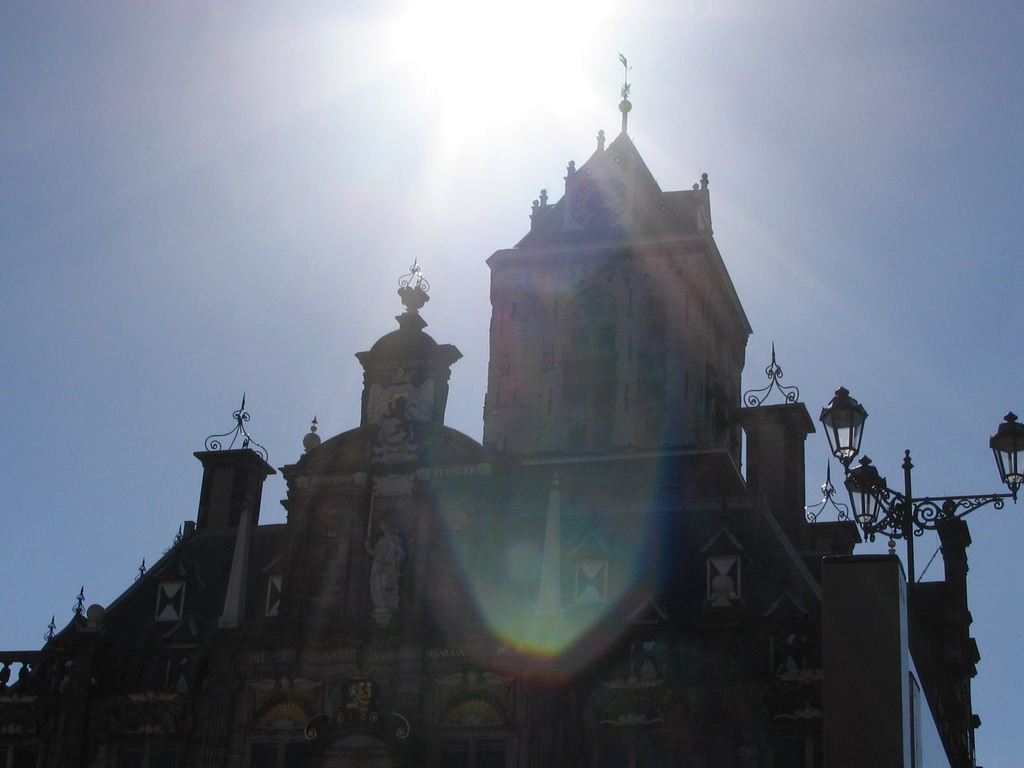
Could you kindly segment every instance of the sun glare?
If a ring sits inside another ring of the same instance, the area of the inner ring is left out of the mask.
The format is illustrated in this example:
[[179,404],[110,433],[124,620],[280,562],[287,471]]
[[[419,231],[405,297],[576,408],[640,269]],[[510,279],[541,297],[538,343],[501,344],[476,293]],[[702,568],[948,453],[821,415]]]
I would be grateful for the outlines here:
[[468,142],[488,140],[519,128],[526,120],[558,120],[591,104],[594,98],[586,86],[611,16],[610,4],[604,0],[528,0],[513,4],[484,3],[477,0],[412,0],[387,28],[385,45],[388,62],[407,75],[411,84],[442,127],[444,144],[450,149]]

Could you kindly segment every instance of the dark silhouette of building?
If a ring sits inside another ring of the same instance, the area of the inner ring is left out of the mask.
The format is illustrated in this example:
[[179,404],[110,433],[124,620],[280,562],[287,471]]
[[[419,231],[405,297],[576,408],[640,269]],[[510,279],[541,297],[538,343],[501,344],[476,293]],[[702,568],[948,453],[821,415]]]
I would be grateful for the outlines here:
[[[831,632],[823,630],[823,565],[845,574],[882,564],[893,601],[895,675],[897,706],[905,688],[897,560],[850,558],[857,534],[852,521],[808,522],[804,506],[804,439],[815,427],[795,396],[775,405],[742,402],[740,381],[749,326],[714,239],[707,174],[686,191],[662,191],[626,132],[621,133],[567,173],[565,195],[552,205],[542,191],[522,241],[491,256],[491,350],[482,444],[444,425],[451,370],[462,354],[424,333],[428,284],[416,267],[401,283],[399,326],[357,357],[365,372],[360,425],[321,442],[314,422],[300,457],[280,469],[287,481],[286,524],[259,524],[262,484],[275,470],[245,432],[244,402],[235,430],[196,454],[204,469],[198,513],[169,551],[108,607],[84,607],[38,651],[0,653],[0,753],[7,768],[53,766],[310,768],[417,766],[444,768],[533,768],[806,767],[843,764],[826,754],[824,671],[829,637],[850,640],[844,622],[857,619],[837,599]],[[973,766],[969,682],[978,653],[967,633],[965,528],[949,528],[946,582],[912,585],[921,595],[910,615],[924,630],[910,635],[919,678],[953,766]],[[859,660],[851,647],[827,662],[856,676],[880,647],[871,646]],[[903,717],[887,726],[904,733],[915,725]]]

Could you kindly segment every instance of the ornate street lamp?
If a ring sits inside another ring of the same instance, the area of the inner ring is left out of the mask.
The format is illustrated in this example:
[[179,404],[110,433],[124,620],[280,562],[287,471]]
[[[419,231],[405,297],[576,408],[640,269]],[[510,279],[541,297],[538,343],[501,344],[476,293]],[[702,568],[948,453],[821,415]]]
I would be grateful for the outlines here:
[[858,466],[848,472],[845,484],[850,494],[854,519],[864,529],[870,528],[876,524],[884,509],[880,499],[882,491],[886,488],[886,480],[880,476],[878,470],[871,464],[871,460],[866,456],[861,459]]
[[993,451],[999,472],[1002,480],[1010,489],[1015,503],[1017,491],[1024,482],[1024,425],[1017,423],[1017,416],[1010,411],[999,426],[996,435],[990,438],[990,446]]
[[911,477],[912,464],[909,450],[905,451],[902,467],[904,471],[904,493],[888,488],[885,480],[867,457],[862,458],[857,466],[850,470],[850,464],[859,452],[863,426],[867,414],[863,407],[842,387],[837,390],[833,399],[822,411],[820,419],[824,426],[832,453],[843,465],[846,472],[845,484],[849,493],[854,517],[868,541],[874,541],[876,534],[882,533],[890,537],[890,548],[897,538],[906,539],[908,580],[914,582],[913,538],[939,526],[943,521],[963,517],[977,508],[991,504],[996,509],[1003,508],[1005,498],[1012,498],[1016,503],[1017,491],[1024,482],[1024,425],[1017,423],[1015,414],[1009,413],[990,441],[1001,479],[1010,489],[1011,493],[948,497],[913,497]]
[[864,422],[868,415],[864,408],[854,399],[849,396],[849,391],[840,386],[831,402],[821,411],[820,420],[825,427],[825,431],[832,453],[843,465],[848,472],[850,464],[859,452]]

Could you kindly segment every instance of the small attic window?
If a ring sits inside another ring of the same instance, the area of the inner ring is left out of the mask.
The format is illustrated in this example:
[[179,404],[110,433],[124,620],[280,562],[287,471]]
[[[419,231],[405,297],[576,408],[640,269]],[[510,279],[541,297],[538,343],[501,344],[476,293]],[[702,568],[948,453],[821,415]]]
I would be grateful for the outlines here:
[[155,621],[180,621],[183,616],[185,592],[186,583],[181,580],[166,580],[159,582],[155,617]]
[[607,602],[608,578],[608,559],[577,559],[575,578],[575,603],[580,604],[601,604]]
[[741,567],[739,555],[715,555],[707,557],[707,593],[706,598],[712,607],[730,607],[741,597],[740,571]]
[[708,606],[715,608],[733,606],[742,598],[742,570],[743,548],[738,541],[727,529],[723,528],[702,548],[706,561],[706,591],[705,598]]

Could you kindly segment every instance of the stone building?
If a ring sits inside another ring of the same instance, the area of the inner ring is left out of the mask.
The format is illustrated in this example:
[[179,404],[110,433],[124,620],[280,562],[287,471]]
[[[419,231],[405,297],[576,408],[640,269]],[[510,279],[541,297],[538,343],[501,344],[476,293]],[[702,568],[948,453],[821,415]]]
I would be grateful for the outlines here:
[[[822,557],[849,554],[858,538],[852,522],[807,522],[804,505],[804,439],[815,427],[800,402],[742,405],[740,380],[750,327],[713,237],[708,177],[684,191],[662,191],[627,134],[623,101],[623,131],[607,145],[602,131],[590,159],[567,169],[565,194],[553,205],[543,192],[533,207],[530,230],[515,247],[492,254],[490,356],[483,443],[444,426],[452,368],[462,353],[424,333],[428,286],[417,268],[401,281],[399,326],[357,357],[365,372],[360,425],[323,441],[313,426],[296,461],[280,468],[287,482],[287,523],[260,524],[262,484],[275,470],[245,432],[244,406],[236,415],[238,429],[195,454],[204,468],[198,512],[171,549],[108,607],[84,607],[38,651],[0,653],[0,753],[7,768],[51,766],[297,768],[432,766],[436,768],[683,768],[822,766],[824,762]],[[933,654],[930,699],[943,703],[948,744],[964,742],[958,765],[971,765],[969,673]],[[931,587],[933,605],[967,611],[958,575],[949,586]],[[954,617],[949,643],[971,654],[965,619]]]

